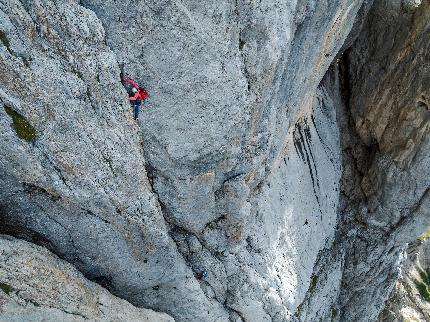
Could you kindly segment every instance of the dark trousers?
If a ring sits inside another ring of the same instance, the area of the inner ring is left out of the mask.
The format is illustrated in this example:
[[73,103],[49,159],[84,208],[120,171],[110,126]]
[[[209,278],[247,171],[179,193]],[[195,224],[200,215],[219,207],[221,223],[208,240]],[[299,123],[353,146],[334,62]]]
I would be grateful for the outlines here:
[[142,106],[142,101],[140,100],[136,100],[134,101],[130,101],[133,108],[134,119],[137,120],[139,115],[141,104]]

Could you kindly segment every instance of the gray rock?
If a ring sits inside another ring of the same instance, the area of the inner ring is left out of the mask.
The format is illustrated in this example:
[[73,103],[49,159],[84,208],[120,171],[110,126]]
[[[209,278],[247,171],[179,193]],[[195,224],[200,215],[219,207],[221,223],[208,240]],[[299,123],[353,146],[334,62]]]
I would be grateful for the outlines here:
[[398,321],[426,321],[430,319],[430,299],[428,273],[428,268],[430,267],[429,238],[428,230],[420,239],[409,246],[405,255],[407,257],[401,268],[401,275],[395,286],[385,307],[377,320],[381,322]]
[[[165,296],[175,298],[185,320],[214,320],[224,312],[218,303],[213,304],[204,295],[169,235],[157,198],[153,193],[146,174],[141,132],[131,117],[131,112],[119,78],[119,70],[115,54],[106,46],[103,26],[93,12],[79,5],[77,1],[46,1],[22,4],[19,0],[1,4],[1,29],[10,47],[1,46],[1,139],[3,150],[1,156],[0,195],[1,221],[7,223],[1,231],[43,244],[74,264],[90,279],[105,278],[111,281],[109,287],[115,293],[135,304],[164,310],[168,307],[177,310]],[[17,123],[6,111],[13,111],[35,129],[35,140],[22,140],[21,129],[10,125]],[[22,47],[30,58],[24,63]]]
[[[428,208],[429,169],[428,66],[428,4],[399,1],[366,1],[342,0],[326,1],[180,1],[172,0],[136,2],[104,0],[13,0],[0,2],[0,203],[0,231],[45,246],[78,268],[88,279],[107,281],[105,288],[136,306],[167,312],[178,321],[375,321],[397,279],[404,248],[429,223]],[[120,79],[120,64],[126,74],[145,86],[150,95],[138,122],[134,122]]]
[[430,225],[429,204],[430,171],[429,138],[428,98],[430,94],[430,83],[427,58],[430,23],[430,5],[426,3],[413,13],[403,10],[400,1],[375,1],[362,30],[354,45],[343,59],[347,108],[351,111],[350,120],[358,134],[349,130],[350,141],[345,140],[346,161],[352,162],[355,174],[344,182],[344,187],[352,184],[355,188],[342,189],[345,193],[341,211],[343,218],[342,236],[349,236],[342,247],[346,252],[340,302],[341,308],[340,321],[371,321],[376,320],[398,277],[403,258],[402,254],[408,243],[414,241],[416,237]]
[[151,310],[137,308],[126,301],[116,297],[100,286],[87,280],[76,268],[60,259],[44,248],[4,235],[0,235],[0,320],[5,321],[120,321],[172,322],[175,320],[166,314],[155,312]]

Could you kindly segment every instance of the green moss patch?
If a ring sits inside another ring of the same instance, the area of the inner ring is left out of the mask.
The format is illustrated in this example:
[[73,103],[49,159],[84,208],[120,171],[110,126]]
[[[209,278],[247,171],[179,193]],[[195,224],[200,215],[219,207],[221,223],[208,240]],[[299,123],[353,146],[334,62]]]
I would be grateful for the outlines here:
[[206,223],[206,227],[213,230],[213,228],[214,230],[217,226],[215,222],[209,222],[207,225]]
[[428,285],[423,282],[418,282],[417,285],[418,290],[423,299],[424,299],[429,302],[430,302],[430,291]]
[[222,216],[214,220],[213,221],[206,224],[205,227],[212,230],[216,229],[218,225],[218,223],[226,218],[225,216]]
[[34,128],[24,117],[7,105],[4,106],[4,107],[7,114],[12,118],[12,122],[13,122],[11,125],[19,138],[25,140],[29,142],[34,142],[36,138],[36,132]]
[[246,42],[241,39],[239,39],[239,49],[242,51],[245,44],[245,43]]
[[0,29],[0,40],[7,49],[10,50],[10,42],[4,31],[1,31]]
[[307,292],[312,293],[314,291],[317,285],[318,281],[318,276],[314,275],[311,276],[311,281],[309,289],[309,291]]
[[421,278],[421,280],[416,280],[415,283],[418,290],[423,299],[429,302],[430,302],[430,287],[429,274],[425,271],[421,269],[419,269],[419,273]]
[[423,282],[427,285],[429,285],[430,287],[429,281],[429,277],[427,272],[425,271],[420,269],[419,271],[422,281]]
[[331,322],[334,322],[336,320],[337,314],[337,310],[334,308],[332,308],[331,311]]
[[225,252],[223,251],[218,251],[220,250],[216,251],[215,250],[215,255],[218,257],[226,257]]
[[30,68],[31,67],[31,63],[32,59],[31,57],[21,56],[21,58],[24,64],[27,68]]
[[428,227],[426,231],[417,238],[418,240],[423,241],[426,239],[430,238],[430,227]]
[[8,295],[13,291],[13,288],[9,285],[5,283],[0,283],[0,289],[5,293]]

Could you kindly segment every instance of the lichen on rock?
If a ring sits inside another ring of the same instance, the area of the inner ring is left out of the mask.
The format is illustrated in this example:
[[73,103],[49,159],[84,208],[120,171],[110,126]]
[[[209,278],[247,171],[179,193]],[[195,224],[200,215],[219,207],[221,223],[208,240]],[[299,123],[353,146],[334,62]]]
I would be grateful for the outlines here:
[[11,117],[12,121],[11,125],[19,138],[29,142],[34,142],[36,138],[36,132],[34,128],[24,117],[7,105],[4,105],[4,108],[7,114]]

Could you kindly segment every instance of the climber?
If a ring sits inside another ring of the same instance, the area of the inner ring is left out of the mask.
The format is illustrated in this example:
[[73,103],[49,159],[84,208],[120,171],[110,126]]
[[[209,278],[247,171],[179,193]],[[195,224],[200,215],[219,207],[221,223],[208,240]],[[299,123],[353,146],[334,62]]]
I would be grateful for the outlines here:
[[199,278],[204,279],[206,279],[208,276],[208,272],[206,271],[202,271],[198,274],[199,276]]
[[122,82],[127,91],[129,98],[130,104],[132,105],[134,109],[133,114],[134,114],[134,118],[136,121],[139,115],[139,111],[143,101],[148,98],[148,94],[146,90],[138,85],[134,80],[130,79],[125,79],[121,77]]

